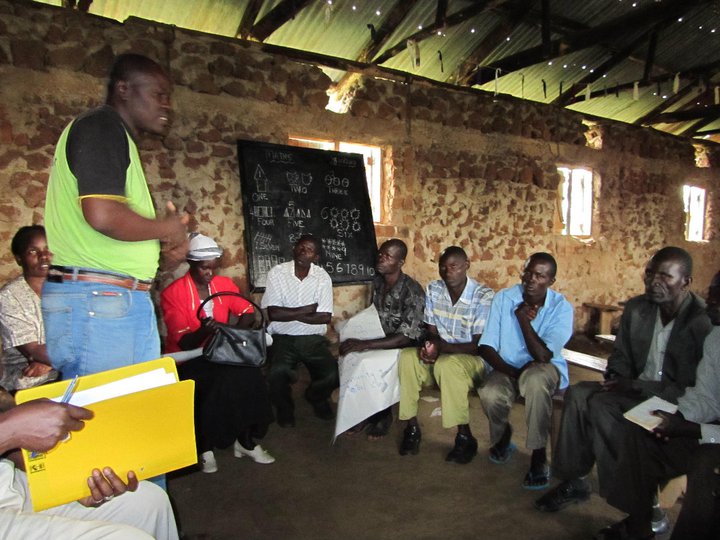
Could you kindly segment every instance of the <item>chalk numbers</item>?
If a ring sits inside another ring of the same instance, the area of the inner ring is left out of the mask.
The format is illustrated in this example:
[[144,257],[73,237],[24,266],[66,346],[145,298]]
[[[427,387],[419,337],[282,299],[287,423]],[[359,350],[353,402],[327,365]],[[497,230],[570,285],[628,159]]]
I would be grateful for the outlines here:
[[329,275],[348,275],[361,277],[366,276],[373,276],[375,272],[374,267],[361,264],[341,262],[326,262],[324,266]]

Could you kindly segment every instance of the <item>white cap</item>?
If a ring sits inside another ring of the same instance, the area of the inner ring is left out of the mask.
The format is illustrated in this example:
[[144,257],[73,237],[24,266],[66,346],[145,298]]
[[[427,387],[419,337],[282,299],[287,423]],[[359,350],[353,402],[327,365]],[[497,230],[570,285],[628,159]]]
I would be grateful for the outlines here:
[[223,251],[213,239],[198,233],[191,233],[189,239],[189,249],[186,259],[192,261],[201,261],[217,259],[222,256]]

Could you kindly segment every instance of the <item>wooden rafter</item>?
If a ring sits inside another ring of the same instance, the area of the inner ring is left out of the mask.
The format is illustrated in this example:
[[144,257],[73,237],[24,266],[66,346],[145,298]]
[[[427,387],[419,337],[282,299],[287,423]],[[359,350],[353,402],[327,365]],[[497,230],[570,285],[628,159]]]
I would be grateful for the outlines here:
[[438,0],[435,23],[436,26],[441,27],[446,23],[447,14],[448,0]]
[[262,42],[266,39],[279,28],[294,17],[312,1],[310,0],[282,0],[260,20],[257,24],[253,25],[249,35],[258,41]]
[[644,69],[643,79],[641,80],[645,81],[649,79],[652,73],[655,57],[658,39],[659,30],[657,29],[650,34],[650,37],[648,47]]
[[379,52],[393,33],[407,16],[418,0],[398,0],[385,17],[379,27],[357,56],[357,61],[362,62],[368,62]]
[[[649,26],[684,14],[696,7],[712,0],[667,0],[660,3],[654,2],[633,10],[626,14],[584,31],[571,34],[561,39],[552,40],[550,48],[550,58],[554,58],[590,47],[600,42],[606,42],[623,37],[627,33],[628,28],[641,29]],[[500,69],[504,72],[510,72],[525,68],[543,61],[547,52],[541,44],[502,59],[494,63],[490,67]]]
[[720,105],[711,105],[713,106],[697,107],[676,111],[663,113],[655,116],[655,117],[650,123],[651,125],[663,123],[675,123],[701,119],[720,116]]
[[500,22],[493,28],[460,65],[456,72],[455,76],[447,80],[452,83],[471,86],[478,83],[476,77],[481,76],[477,69],[494,49],[504,41],[509,34],[522,23],[529,13],[529,6],[534,0],[522,0],[515,5],[513,10],[501,18]]
[[653,119],[666,110],[689,96],[692,92],[696,90],[698,79],[693,79],[684,88],[679,89],[678,93],[673,95],[664,101],[647,113],[633,122],[635,125],[650,125]]
[[[700,77],[711,78],[720,68],[720,61],[716,61],[707,64],[696,66],[682,72],[682,78],[691,80],[688,86],[679,91],[681,92],[686,88],[689,90],[699,81]],[[616,92],[623,92],[633,88],[635,81],[609,85],[605,89],[591,91],[590,99],[604,98]],[[675,75],[674,73],[668,73],[651,77],[648,81],[639,81],[639,87],[641,88],[660,83],[663,83],[673,79]],[[569,105],[585,99],[584,93],[582,96],[577,96],[570,100]],[[661,110],[652,114],[657,114],[669,106],[665,104],[660,104]],[[635,122],[636,124],[643,123],[643,117]]]
[[479,0],[472,5],[453,14],[447,17],[443,26],[432,25],[401,39],[395,44],[374,60],[373,64],[380,65],[401,52],[406,49],[406,43],[408,40],[421,41],[435,35],[438,30],[446,29],[459,24],[487,10],[492,9],[503,2],[503,0]]
[[628,57],[637,48],[648,39],[648,35],[652,31],[646,31],[639,36],[628,45],[614,54],[602,64],[589,73],[579,81],[573,84],[565,91],[556,98],[553,103],[563,106],[567,105],[578,92],[588,84],[592,84],[617,65]]
[[247,5],[240,23],[236,32],[236,36],[246,39],[250,36],[250,33],[259,12],[265,0],[250,0]]
[[705,135],[711,133],[701,132],[700,130],[716,121],[720,116],[720,114],[715,114],[705,118],[699,122],[694,123],[685,129],[679,134],[682,136],[690,137],[694,137],[697,135]]

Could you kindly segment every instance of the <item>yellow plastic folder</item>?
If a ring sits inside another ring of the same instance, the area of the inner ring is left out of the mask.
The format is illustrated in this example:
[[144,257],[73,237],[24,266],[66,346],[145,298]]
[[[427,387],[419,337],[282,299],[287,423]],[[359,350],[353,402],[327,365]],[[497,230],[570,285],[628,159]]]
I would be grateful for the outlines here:
[[[43,454],[22,450],[33,507],[37,511],[74,501],[90,495],[87,479],[94,468],[111,467],[124,481],[129,471],[134,471],[139,479],[145,479],[196,463],[193,398],[194,394],[194,380],[178,381],[175,363],[170,357],[80,377],[70,403],[84,406],[94,412],[94,417],[86,422],[82,430],[71,433],[70,438]],[[16,395],[17,404],[40,398],[59,400],[71,382],[66,380],[47,385],[20,391]],[[157,377],[163,379],[160,385],[137,391],[132,389],[157,384]]]

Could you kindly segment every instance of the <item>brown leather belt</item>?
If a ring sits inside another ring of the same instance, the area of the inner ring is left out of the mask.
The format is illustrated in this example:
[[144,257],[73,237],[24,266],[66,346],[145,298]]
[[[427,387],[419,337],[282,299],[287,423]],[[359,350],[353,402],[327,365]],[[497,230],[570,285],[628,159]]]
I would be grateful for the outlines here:
[[60,283],[67,281],[73,281],[92,282],[121,287],[130,290],[145,292],[150,291],[153,281],[138,280],[130,276],[124,277],[124,276],[92,271],[83,269],[76,269],[69,267],[63,267],[51,266],[48,275],[47,280],[51,282]]

